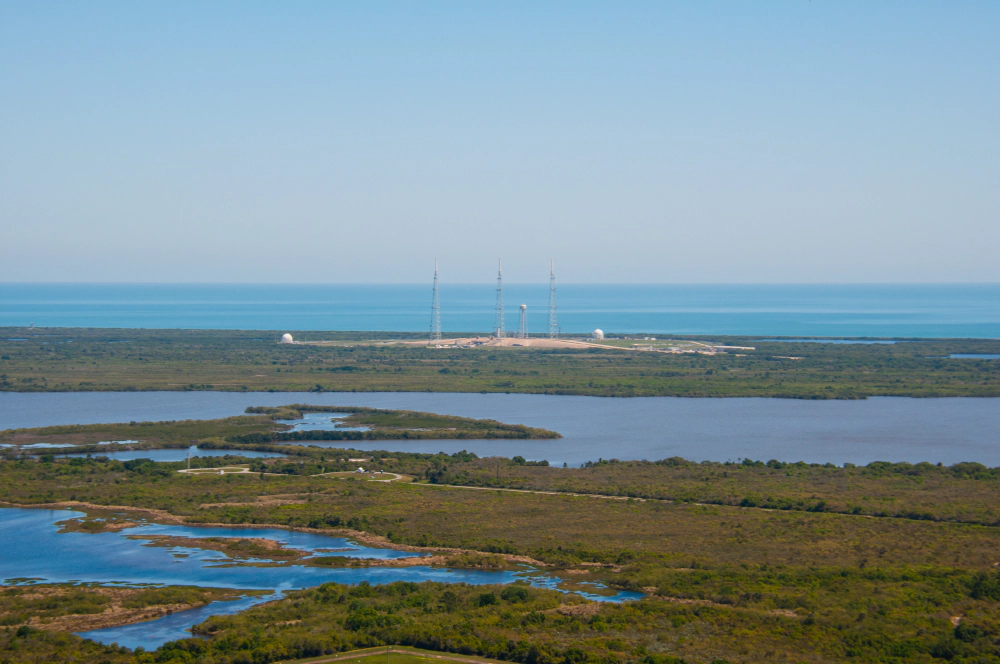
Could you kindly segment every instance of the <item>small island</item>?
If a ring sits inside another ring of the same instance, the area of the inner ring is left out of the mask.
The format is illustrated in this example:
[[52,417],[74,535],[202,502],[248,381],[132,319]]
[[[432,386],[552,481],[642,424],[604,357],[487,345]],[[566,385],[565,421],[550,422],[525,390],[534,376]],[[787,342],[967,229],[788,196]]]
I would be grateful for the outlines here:
[[[8,455],[20,453],[46,454],[71,452],[97,454],[123,450],[181,448],[196,444],[205,448],[230,449],[238,455],[240,449],[252,449],[277,443],[316,441],[349,441],[466,439],[561,439],[559,432],[487,419],[476,419],[415,411],[352,407],[294,404],[280,407],[249,407],[246,415],[212,420],[194,420],[50,426],[30,429],[15,429],[0,431],[0,443]],[[317,413],[343,414],[328,429],[296,429],[296,423],[306,415]]]

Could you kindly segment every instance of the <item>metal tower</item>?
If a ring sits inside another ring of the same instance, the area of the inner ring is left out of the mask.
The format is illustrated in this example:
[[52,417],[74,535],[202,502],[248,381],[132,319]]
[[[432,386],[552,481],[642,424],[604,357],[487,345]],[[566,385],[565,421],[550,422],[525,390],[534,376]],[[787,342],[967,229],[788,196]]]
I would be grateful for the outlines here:
[[553,339],[558,338],[559,330],[557,315],[556,296],[556,287],[554,269],[554,260],[552,260],[550,270],[550,289],[548,315],[548,337]]
[[526,339],[528,336],[527,324],[526,315],[526,304],[520,304],[520,316],[519,327],[517,336],[522,339]]
[[494,337],[498,339],[504,338],[504,313],[503,304],[502,281],[502,259],[499,259],[499,265],[497,287],[497,292],[495,314],[494,333]]
[[430,341],[438,341],[442,338],[440,318],[440,307],[438,285],[438,259],[435,259],[435,264],[433,284],[432,307],[432,316],[430,330]]

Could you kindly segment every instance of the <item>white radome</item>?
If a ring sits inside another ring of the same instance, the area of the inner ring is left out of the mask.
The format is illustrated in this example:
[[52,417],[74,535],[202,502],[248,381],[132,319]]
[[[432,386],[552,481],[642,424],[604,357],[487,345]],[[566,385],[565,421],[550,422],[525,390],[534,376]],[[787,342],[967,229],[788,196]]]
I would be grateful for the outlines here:
[[291,334],[287,333],[286,333],[282,335],[280,343],[290,344],[293,343],[293,338]]
[[592,333],[592,338],[600,340],[600,339],[604,339],[604,332],[600,329],[595,329]]

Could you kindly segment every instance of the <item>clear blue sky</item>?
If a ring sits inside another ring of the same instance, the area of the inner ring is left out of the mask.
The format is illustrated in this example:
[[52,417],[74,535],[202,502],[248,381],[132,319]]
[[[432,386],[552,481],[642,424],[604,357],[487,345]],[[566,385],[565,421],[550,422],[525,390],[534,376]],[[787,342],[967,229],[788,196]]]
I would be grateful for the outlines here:
[[1000,281],[1000,1],[603,2],[38,2],[4,0],[0,10],[0,281],[147,281],[426,282],[436,256],[445,282],[489,281],[501,255],[510,281],[544,281],[551,256],[565,282],[877,282]]

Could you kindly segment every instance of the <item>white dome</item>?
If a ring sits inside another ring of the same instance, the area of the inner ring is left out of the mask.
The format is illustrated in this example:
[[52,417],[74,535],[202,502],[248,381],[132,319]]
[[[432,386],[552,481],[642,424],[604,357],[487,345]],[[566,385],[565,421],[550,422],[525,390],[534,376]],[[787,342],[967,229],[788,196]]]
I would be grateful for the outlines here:
[[597,339],[603,339],[604,337],[604,332],[600,329],[595,329],[592,334],[592,338]]
[[293,343],[293,338],[291,334],[287,333],[286,333],[282,335],[281,339],[281,343],[286,343],[288,344]]

